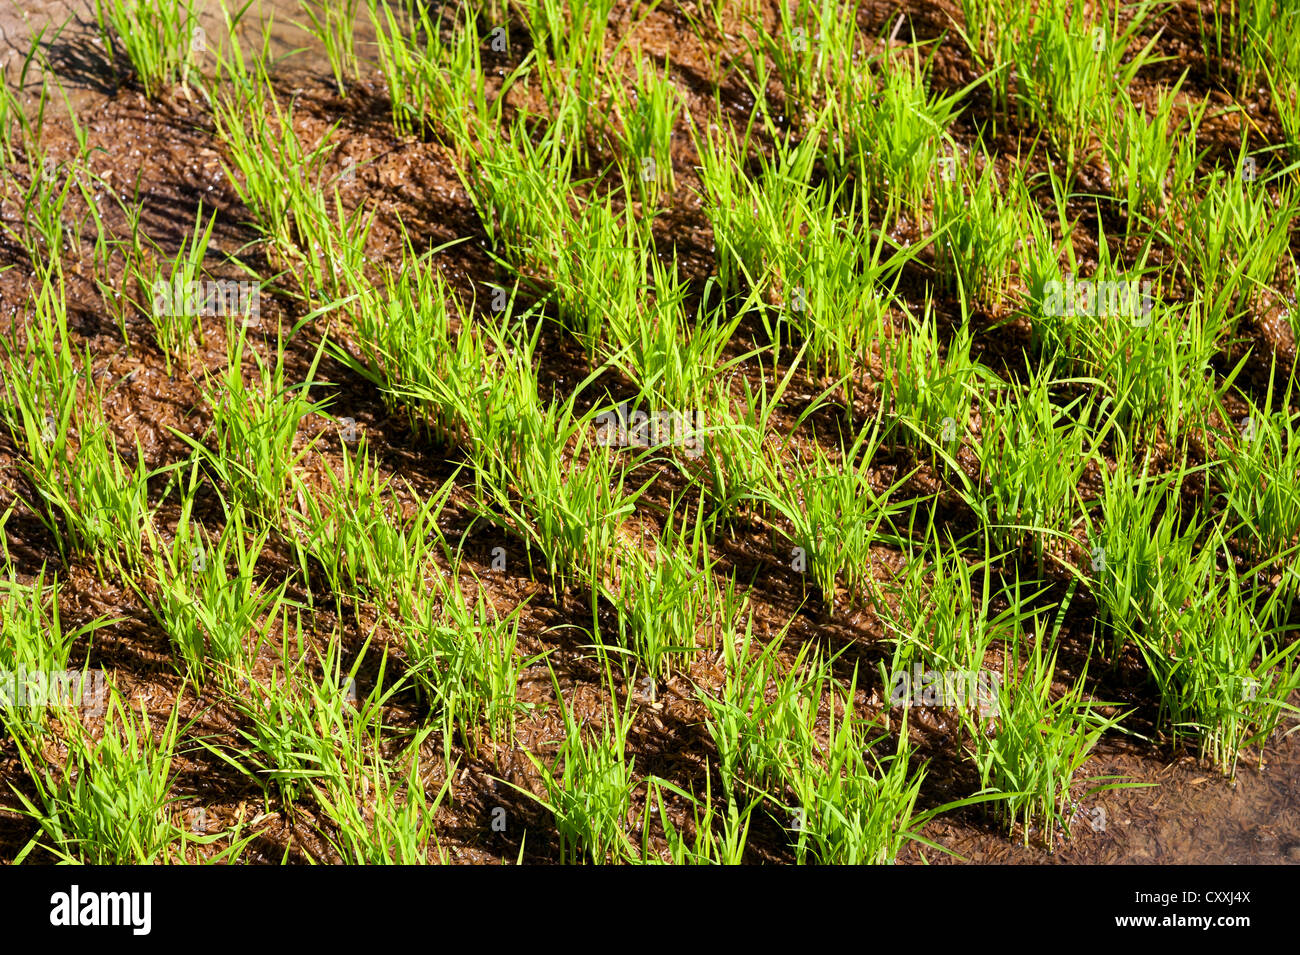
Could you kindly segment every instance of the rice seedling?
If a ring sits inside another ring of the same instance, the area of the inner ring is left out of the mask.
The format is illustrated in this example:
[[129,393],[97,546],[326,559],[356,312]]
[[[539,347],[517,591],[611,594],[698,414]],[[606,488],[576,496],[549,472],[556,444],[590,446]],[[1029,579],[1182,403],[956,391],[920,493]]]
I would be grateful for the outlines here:
[[360,65],[355,46],[355,28],[359,0],[299,0],[299,8],[308,21],[305,27],[324,50],[330,64],[336,87],[340,96],[347,96],[348,84],[359,77]]
[[454,486],[450,481],[441,491],[419,505],[410,521],[388,512],[392,481],[381,476],[364,438],[354,452],[343,446],[341,475],[327,473],[328,489],[323,493],[314,490],[295,475],[291,477],[303,509],[294,515],[300,530],[300,548],[319,562],[335,595],[364,596],[386,605],[395,595],[421,588],[438,515]]
[[[983,789],[1006,796],[995,807],[1012,832],[1019,825],[1026,845],[1035,830],[1041,833],[1049,847],[1053,846],[1059,829],[1069,832],[1074,803],[1091,794],[1120,785],[1099,779],[1077,780],[1077,776],[1103,733],[1118,723],[1121,716],[1105,717],[1100,710],[1104,705],[1085,698],[1083,675],[1064,693],[1053,699],[1053,685],[1056,669],[1055,633],[1049,635],[1039,619],[1032,641],[1032,651],[1022,667],[1020,644],[1013,642],[1007,677],[999,686],[997,723],[983,727],[974,715],[966,714],[971,742],[969,755],[979,772]],[[1080,792],[1089,783],[1099,783]]]
[[958,475],[967,490],[962,493],[977,513],[996,550],[1016,550],[1028,543],[1041,573],[1052,538],[1066,538],[1083,510],[1077,486],[1089,459],[1093,458],[1113,419],[1105,418],[1105,404],[1082,394],[1060,407],[1052,400],[1052,366],[1044,365],[1036,372],[1026,390],[1016,402],[1006,390],[996,398],[984,398],[980,435],[974,446],[980,462],[980,489],[972,487],[963,475]]
[[[869,740],[869,723],[854,714],[853,699],[854,684],[850,684],[841,700],[830,698],[828,738],[824,760],[793,760],[788,770],[789,783],[797,801],[794,852],[797,864],[892,864],[903,847],[915,837],[923,819],[915,810],[925,773],[911,770],[912,750],[902,735],[894,754],[882,757],[876,753],[880,740]],[[837,702],[843,711],[837,720]]]
[[996,385],[997,379],[989,369],[971,358],[972,332],[968,322],[960,326],[944,349],[940,343],[936,318],[928,301],[925,313],[919,321],[909,313],[909,329],[896,337],[881,339],[880,350],[885,372],[881,385],[881,401],[899,427],[903,439],[919,447],[932,446],[954,454],[970,427],[972,396],[988,385]]
[[206,38],[192,0],[96,0],[95,9],[100,38],[114,60],[121,54],[128,59],[146,95],[153,99],[178,83],[188,93],[190,77],[197,72],[198,62],[206,51]]
[[620,165],[624,182],[633,185],[629,192],[639,197],[644,208],[651,208],[661,194],[671,193],[675,184],[671,147],[673,129],[682,108],[682,95],[669,80],[670,64],[665,62],[662,75],[648,64],[644,56],[636,59],[636,84],[629,90],[616,83],[610,88],[614,114],[618,121],[614,128],[620,151]]
[[[6,551],[4,568],[9,572],[0,579],[0,673],[4,685],[0,689],[0,724],[11,737],[29,730],[39,731],[49,715],[64,712],[70,704],[78,703],[87,709],[97,709],[103,702],[87,698],[87,691],[95,688],[86,669],[75,675],[69,690],[81,689],[80,699],[61,699],[62,690],[29,698],[27,681],[41,679],[47,686],[57,674],[74,677],[72,649],[83,638],[93,641],[95,631],[116,622],[106,618],[98,618],[76,628],[64,628],[61,611],[57,573],[47,576],[48,568],[43,565],[30,583],[20,583],[16,578],[11,557]],[[12,513],[12,507],[3,516],[1,527]]]
[[1128,88],[1140,70],[1162,60],[1154,55],[1158,34],[1137,47],[1155,4],[1149,0],[1125,8],[1127,22],[1121,22],[1121,6],[1107,4],[1099,11],[1090,9],[1080,0],[1052,0],[1040,6],[1034,24],[1014,49],[1017,72],[1016,108],[1020,116],[1030,118],[1046,131],[1072,171],[1087,160],[1093,131],[1108,136],[1114,121],[1110,106],[1116,90]]
[[[1267,642],[1254,608],[1265,619],[1276,614],[1273,605],[1281,599],[1281,590],[1265,596],[1232,575],[1213,587],[1208,582],[1212,563],[1195,569],[1187,604],[1163,607],[1167,623],[1139,637],[1138,648],[1160,692],[1160,720],[1175,745],[1190,738],[1199,744],[1199,754],[1226,775],[1233,775],[1242,749],[1269,740],[1285,712],[1296,712],[1288,697],[1300,686],[1300,667],[1296,662],[1300,641],[1280,639],[1280,633]],[[1212,552],[1224,550],[1223,536],[1216,535],[1204,546]]]
[[1227,511],[1238,524],[1238,534],[1248,542],[1248,552],[1257,560],[1279,560],[1292,551],[1300,525],[1300,416],[1291,411],[1295,377],[1289,376],[1282,401],[1275,403],[1273,384],[1278,370],[1275,361],[1262,408],[1247,398],[1250,413],[1239,422],[1239,432],[1233,436],[1215,472]]
[[15,858],[21,862],[37,847],[52,854],[62,862],[98,865],[154,864],[173,860],[187,838],[171,819],[169,809],[178,797],[172,793],[173,762],[181,730],[178,711],[174,707],[157,739],[147,712],[133,713],[114,691],[110,692],[103,734],[98,740],[79,720],[65,721],[63,728],[68,751],[60,770],[52,771],[41,757],[41,737],[29,734],[15,740],[19,756],[36,797],[15,791],[25,814],[39,825],[38,831]]
[[1006,295],[1011,277],[1011,264],[1023,240],[1032,202],[1021,172],[1017,171],[1004,189],[996,188],[996,170],[986,155],[984,168],[977,178],[965,173],[939,183],[935,189],[933,210],[936,247],[936,267],[945,281],[963,300],[978,299],[996,310]]
[[257,583],[257,565],[269,538],[269,528],[250,536],[241,509],[235,508],[222,532],[210,541],[191,520],[197,471],[192,468],[189,487],[182,499],[180,521],[170,546],[161,539],[151,523],[148,527],[153,578],[150,586],[135,585],[143,602],[168,636],[182,664],[185,677],[199,683],[242,675],[249,669],[277,621],[276,615],[289,608],[285,595],[288,579],[275,586],[269,582]]
[[420,747],[430,731],[426,730],[416,734],[403,753],[390,762],[376,753],[358,754],[343,766],[349,780],[360,779],[360,792],[353,788],[330,793],[324,785],[314,785],[314,797],[339,833],[327,837],[343,864],[362,865],[408,865],[428,863],[431,847],[437,862],[445,864],[450,860],[439,845],[435,829],[435,816],[449,793],[453,777],[450,773],[431,800],[419,759]]
[[1196,134],[1209,103],[1204,100],[1199,107],[1191,107],[1187,115],[1175,121],[1173,115],[1176,101],[1186,78],[1185,71],[1171,88],[1161,90],[1156,102],[1154,114],[1149,119],[1128,94],[1124,92],[1114,138],[1107,137],[1103,143],[1107,163],[1113,176],[1115,196],[1123,202],[1128,219],[1129,235],[1135,234],[1143,222],[1156,218],[1168,208],[1171,193],[1181,193],[1194,172],[1200,156],[1196,151]]
[[892,518],[905,512],[912,501],[894,500],[894,493],[911,475],[902,475],[890,486],[878,492],[871,485],[868,469],[885,436],[880,416],[863,428],[837,461],[816,445],[807,464],[788,474],[773,475],[774,488],[767,502],[791,527],[788,539],[794,570],[807,572],[818,588],[829,613],[833,612],[837,597],[837,581],[842,580],[852,603],[860,600],[870,579],[870,550],[875,543],[897,537]]
[[298,431],[305,417],[324,412],[324,402],[311,402],[309,395],[323,351],[323,342],[316,350],[304,383],[288,384],[283,344],[277,343],[272,366],[255,348],[250,350],[257,376],[252,386],[245,381],[243,367],[247,345],[246,328],[231,324],[227,328],[227,367],[219,379],[207,381],[201,386],[212,409],[212,422],[206,443],[181,433],[177,435],[189,445],[228,491],[230,504],[272,522],[283,513],[285,490],[296,462],[304,456],[319,436],[300,449],[295,448]]
[[1180,608],[1194,596],[1194,590],[1212,569],[1214,551],[1201,546],[1207,529],[1199,519],[1189,522],[1178,502],[1178,490],[1189,471],[1167,478],[1149,475],[1149,461],[1144,460],[1140,472],[1135,472],[1127,442],[1120,445],[1116,469],[1102,471],[1102,489],[1095,508],[1088,511],[1088,542],[1091,555],[1089,584],[1099,609],[1098,632],[1112,662],[1119,662],[1121,651],[1141,634],[1163,632],[1169,608]]
[[547,795],[543,798],[524,791],[552,813],[561,843],[561,858],[570,863],[589,861],[599,864],[631,860],[636,850],[629,836],[633,793],[639,784],[634,779],[634,759],[627,754],[627,737],[632,723],[631,694],[621,708],[616,701],[607,708],[598,733],[585,731],[562,696],[552,670],[552,676],[564,721],[565,734],[553,764],[548,766],[531,752],[527,754],[542,776]]
[[459,583],[460,562],[455,561],[449,572],[436,572],[429,592],[399,594],[397,613],[388,624],[399,635],[413,681],[443,729],[444,746],[449,746],[454,734],[473,753],[484,736],[498,746],[512,745],[517,716],[526,708],[516,698],[519,673],[536,659],[525,660],[516,654],[522,604],[503,616],[495,608],[476,579],[477,591],[468,598]]
[[909,47],[896,59],[888,55],[872,61],[875,69],[853,68],[845,74],[835,123],[826,152],[827,166],[836,177],[855,175],[868,196],[898,200],[895,211],[918,211],[935,182],[944,180],[960,161],[960,154],[947,131],[961,113],[963,100],[980,81],[946,94],[930,93],[929,75],[933,53],[923,62],[919,48]]
[[630,549],[619,561],[617,585],[607,595],[617,608],[617,643],[631,651],[641,671],[655,681],[666,680],[672,671],[688,672],[697,649],[697,634],[714,602],[711,565],[704,539],[703,500],[688,531],[688,512],[677,518],[672,510],[653,554]]

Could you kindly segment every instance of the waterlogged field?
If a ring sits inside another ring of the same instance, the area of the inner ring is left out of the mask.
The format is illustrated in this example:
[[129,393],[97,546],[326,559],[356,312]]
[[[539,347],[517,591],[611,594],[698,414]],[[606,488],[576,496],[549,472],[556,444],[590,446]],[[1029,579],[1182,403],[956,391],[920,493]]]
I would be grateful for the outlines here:
[[224,7],[219,0],[101,0],[15,24],[0,102],[0,526],[0,856],[8,861],[881,863],[930,861],[1283,861],[1300,859],[1300,755],[1297,738],[1300,463],[1295,228],[1300,201],[1300,2],[845,2],[538,0],[322,0]]

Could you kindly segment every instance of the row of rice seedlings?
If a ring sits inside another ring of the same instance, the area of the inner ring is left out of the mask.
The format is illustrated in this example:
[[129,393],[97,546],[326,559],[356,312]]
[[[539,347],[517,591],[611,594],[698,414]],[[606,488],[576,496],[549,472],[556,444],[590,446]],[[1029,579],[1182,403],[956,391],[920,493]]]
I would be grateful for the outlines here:
[[226,839],[229,845],[208,857],[210,862],[234,861],[252,839],[239,825],[222,833],[200,835],[177,823],[176,771],[173,764],[182,734],[178,708],[172,708],[158,738],[146,711],[132,712],[113,687],[109,693],[102,735],[98,735],[74,717],[62,720],[62,735],[68,750],[62,766],[52,771],[44,758],[46,738],[33,732],[23,732],[14,742],[34,795],[15,789],[25,815],[37,823],[38,830],[14,858],[20,863],[35,849],[46,851],[63,863],[102,865],[153,864],[184,861],[188,846],[209,846]]
[[131,65],[146,95],[153,99],[179,83],[188,92],[190,79],[197,72],[198,60],[206,51],[206,36],[198,22],[198,14],[192,0],[96,0],[95,10],[100,40],[115,62],[123,54]]

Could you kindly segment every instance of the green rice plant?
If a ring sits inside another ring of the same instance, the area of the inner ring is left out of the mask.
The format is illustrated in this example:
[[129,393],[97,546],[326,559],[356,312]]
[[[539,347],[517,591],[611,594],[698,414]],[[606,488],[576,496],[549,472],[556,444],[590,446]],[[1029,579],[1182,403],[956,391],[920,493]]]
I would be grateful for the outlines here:
[[137,274],[133,276],[141,287],[149,290],[152,296],[150,306],[144,310],[154,328],[156,342],[164,357],[165,369],[172,375],[173,360],[181,359],[192,351],[195,333],[203,341],[202,317],[207,306],[208,296],[202,284],[203,266],[216,217],[215,211],[204,229],[202,221],[203,211],[201,202],[196,212],[195,230],[182,239],[176,255],[168,262],[164,253],[146,237],[157,253],[158,264],[135,260]]
[[[754,40],[743,37],[754,61],[770,61],[783,86],[784,110],[778,121],[783,125],[788,114],[790,124],[798,128],[807,128],[825,101],[837,96],[837,79],[852,75],[858,68],[854,48],[857,36],[856,3],[847,12],[837,0],[816,0],[812,3],[777,6],[778,19],[774,30],[767,27],[761,14],[751,14],[746,18],[755,31]],[[745,78],[760,105],[767,99],[766,84],[754,84]]]
[[[485,77],[481,61],[481,41],[471,8],[463,5],[452,23],[450,40],[443,38],[442,12],[407,0],[367,0],[368,15],[375,32],[379,68],[388,92],[394,129],[400,137],[468,129],[469,119],[455,115],[463,110],[485,120],[487,115]],[[503,98],[511,83],[507,81],[498,95]]]
[[[1263,596],[1255,583],[1248,587],[1232,572],[1212,581],[1213,564],[1195,569],[1187,605],[1165,606],[1166,624],[1141,636],[1137,644],[1160,693],[1160,721],[1175,745],[1189,738],[1198,742],[1200,755],[1226,775],[1233,775],[1242,749],[1266,742],[1275,732],[1284,711],[1298,712],[1288,699],[1300,685],[1300,642],[1275,632],[1267,640],[1258,620],[1275,616],[1275,604],[1283,597],[1280,589]],[[1221,534],[1205,544],[1210,551],[1226,549]]]
[[[724,815],[713,805],[711,780],[706,780],[706,788],[702,799],[657,776],[647,779],[648,804],[658,805],[659,821],[665,837],[670,862],[674,865],[740,865],[743,860],[753,811],[759,800],[750,800],[743,812],[732,805]],[[684,827],[675,826],[669,816],[663,794],[666,789],[690,803],[693,809],[693,840]],[[644,827],[641,860],[645,863],[662,861],[650,849],[648,840],[649,828]],[[723,830],[720,834],[714,829],[719,824]]]
[[617,644],[630,650],[640,669],[654,681],[666,681],[673,671],[688,672],[696,655],[698,630],[705,624],[715,601],[712,568],[704,535],[703,504],[701,500],[690,531],[687,527],[688,512],[675,521],[672,510],[652,555],[637,549],[629,548],[620,561],[617,582],[607,595],[617,609]]
[[912,748],[901,734],[894,755],[882,757],[875,752],[880,740],[869,740],[870,723],[854,714],[853,693],[856,685],[851,683],[840,700],[835,690],[830,691],[828,737],[823,760],[792,760],[787,770],[789,784],[797,803],[798,823],[793,844],[797,864],[892,864],[901,850],[915,838],[924,819],[915,810],[925,771],[911,772]]
[[533,41],[536,63],[533,73],[539,81],[540,90],[554,117],[555,127],[561,136],[572,143],[585,159],[587,155],[587,134],[592,125],[591,114],[597,102],[601,75],[607,63],[615,59],[627,38],[626,33],[608,53],[605,48],[610,16],[618,0],[520,0],[516,7]]
[[260,231],[271,241],[279,254],[294,265],[308,246],[302,230],[317,218],[330,218],[324,214],[321,183],[325,181],[325,166],[335,148],[332,126],[310,150],[301,142],[294,128],[294,103],[282,107],[273,90],[264,59],[258,61],[250,73],[236,47],[235,57],[222,65],[230,91],[214,98],[212,114],[214,127],[226,150],[221,163],[242,202],[252,213]]
[[514,266],[542,273],[549,263],[559,260],[567,250],[563,235],[572,220],[568,197],[572,191],[570,180],[577,150],[573,141],[565,139],[555,124],[549,126],[538,136],[533,138],[521,112],[500,132],[488,129],[479,137],[458,136],[457,143],[463,157],[458,171],[493,247],[502,250]]
[[1099,611],[1097,635],[1105,642],[1111,663],[1118,663],[1123,649],[1145,634],[1165,633],[1170,608],[1181,608],[1195,596],[1196,590],[1212,571],[1214,551],[1201,546],[1208,529],[1202,519],[1186,514],[1179,504],[1179,489],[1188,472],[1169,478],[1148,475],[1149,460],[1144,460],[1140,474],[1134,472],[1127,442],[1119,444],[1115,471],[1102,468],[1102,489],[1095,508],[1088,511],[1088,537],[1091,571],[1087,578]]
[[881,339],[880,349],[884,373],[880,390],[881,402],[900,427],[903,439],[919,447],[937,446],[953,455],[969,430],[972,395],[985,385],[998,382],[995,375],[985,366],[971,358],[972,332],[968,321],[957,329],[945,348],[941,344],[931,302],[927,300],[924,315],[919,321],[909,312],[909,329],[896,336]]
[[1106,403],[1081,394],[1061,407],[1052,400],[1052,365],[1041,366],[1017,401],[1013,391],[1003,391],[994,396],[980,396],[983,405],[980,435],[974,446],[981,466],[978,491],[962,474],[963,493],[998,551],[1016,551],[1028,544],[1041,572],[1053,538],[1070,539],[1070,533],[1083,508],[1077,487],[1088,462],[1096,453],[1112,422],[1105,418]]
[[[870,230],[863,207],[852,203],[847,214],[836,208],[844,183],[811,185],[818,140],[814,133],[796,144],[778,144],[772,161],[760,154],[758,175],[750,177],[744,173],[746,144],[730,135],[709,133],[698,142],[707,214],[714,228],[719,285],[724,295],[758,291],[767,306],[762,315],[765,330],[779,351],[787,328],[809,342],[809,354],[827,375],[844,377],[882,328],[888,297],[896,287],[901,270],[925,247],[923,243],[885,253],[886,244],[893,245],[883,230]],[[851,405],[851,388],[846,377],[847,399]]]
[[662,75],[646,62],[643,56],[636,59],[636,82],[630,91],[615,83],[611,89],[613,112],[618,121],[613,127],[620,152],[620,166],[625,184],[631,184],[627,194],[638,196],[644,208],[649,209],[665,194],[671,195],[676,183],[672,162],[671,143],[674,126],[683,107],[683,96],[669,80],[670,66],[666,58]]
[[[715,385],[715,398],[709,403],[714,417],[710,426],[705,429],[701,465],[697,473],[706,494],[715,506],[714,519],[728,520],[744,505],[756,506],[761,510],[768,510],[763,492],[769,485],[769,476],[779,469],[780,450],[772,436],[772,423],[782,396],[788,388],[800,363],[795,360],[769,394],[767,374],[761,375],[757,391],[743,377],[744,397],[738,412],[729,394],[717,392],[721,385]],[[761,355],[757,358],[761,368],[763,364]]]
[[1012,52],[1017,66],[1017,114],[1031,119],[1046,131],[1072,171],[1088,159],[1087,151],[1095,129],[1101,139],[1108,137],[1115,118],[1111,115],[1112,98],[1118,90],[1128,89],[1141,69],[1162,59],[1153,55],[1159,35],[1151,37],[1141,48],[1135,48],[1155,5],[1151,0],[1124,7],[1128,23],[1121,23],[1121,5],[1105,4],[1100,11],[1089,9],[1082,0],[1047,0],[1038,7],[1036,22]]
[[178,83],[188,92],[190,78],[198,72],[198,61],[207,48],[193,0],[96,0],[95,9],[100,39],[115,61],[120,53],[129,60],[146,95],[153,99]]
[[210,843],[224,836],[189,836],[172,821],[170,810],[175,801],[173,763],[181,731],[178,710],[173,708],[157,740],[146,712],[132,713],[114,690],[110,693],[103,733],[98,739],[81,721],[65,721],[63,729],[67,745],[67,757],[61,768],[52,771],[41,756],[41,737],[32,735],[15,740],[19,756],[35,796],[15,789],[24,814],[37,823],[39,830],[14,858],[19,863],[36,847],[51,853],[62,862],[97,865],[154,864],[183,859],[184,846],[189,842]]
[[360,76],[360,66],[355,47],[355,27],[359,0],[299,0],[299,8],[308,21],[304,27],[322,47],[330,64],[339,96],[346,97],[349,83]]
[[585,731],[564,699],[553,671],[552,677],[564,722],[564,735],[553,763],[549,767],[530,751],[524,751],[540,773],[546,789],[545,799],[521,789],[552,813],[560,839],[562,860],[568,863],[590,861],[599,864],[635,859],[635,848],[628,834],[631,824],[633,794],[640,783],[634,779],[634,758],[627,753],[627,736],[632,724],[630,693],[621,709],[616,702],[607,707],[598,733]]
[[[576,417],[572,411],[576,390],[567,402],[528,412],[518,421],[519,430],[506,447],[475,444],[471,452],[476,471],[476,509],[480,515],[523,541],[531,554],[535,547],[540,552],[549,576],[558,588],[578,584],[591,589],[608,576],[621,520],[635,510],[635,504],[647,485],[632,491],[625,490],[625,470],[609,447],[600,447],[592,436],[591,415]],[[571,454],[565,451],[572,441]]]
[[[290,651],[290,626],[287,613],[283,622],[280,665],[271,672],[269,685],[257,679],[243,681],[241,692],[231,695],[231,704],[240,724],[236,735],[241,742],[233,750],[202,740],[204,747],[237,770],[259,781],[269,799],[273,794],[287,810],[309,793],[328,806],[327,812],[347,818],[341,806],[344,795],[356,792],[349,777],[377,753],[384,707],[404,683],[400,680],[386,684],[387,654],[382,658],[374,689],[363,697],[356,689],[356,678],[370,644],[366,640],[349,669],[343,670],[341,644],[335,636],[310,666],[305,649],[295,658]],[[302,635],[300,618],[294,628],[301,647]]]
[[1023,47],[1035,12],[1035,6],[1010,0],[959,0],[964,24],[953,24],[956,30],[971,53],[975,63],[988,77],[995,107],[1005,114],[1010,108],[1010,79],[1017,51]]
[[1235,175],[1216,169],[1205,184],[1200,197],[1184,200],[1182,234],[1196,239],[1185,243],[1159,229],[1157,234],[1178,250],[1177,263],[1187,280],[1201,289],[1210,316],[1222,316],[1233,333],[1241,317],[1258,301],[1261,291],[1271,287],[1288,245],[1291,226],[1300,210],[1300,200],[1290,188],[1281,188],[1276,199],[1259,183],[1250,181],[1244,174],[1245,151],[1238,157]]
[[1032,202],[1021,171],[1018,166],[1004,190],[996,187],[996,172],[993,162],[986,155],[983,169],[977,178],[965,171],[937,185],[934,193],[933,216],[936,247],[935,266],[947,286],[958,294],[963,301],[977,299],[995,309],[999,307],[1007,293],[1012,275],[1011,266],[1027,232]]
[[778,654],[789,624],[769,644],[753,651],[753,615],[749,615],[741,632],[738,621],[727,621],[721,639],[726,678],[717,693],[699,695],[708,712],[705,725],[718,753],[718,769],[731,814],[744,799],[746,789],[759,792],[781,785],[787,766],[798,758],[796,747],[800,727],[817,718],[818,705],[829,677],[828,664],[809,642],[802,644],[790,666],[783,673]]
[[392,499],[392,479],[383,479],[373,461],[364,438],[354,452],[343,446],[341,474],[327,471],[328,488],[321,494],[296,475],[290,475],[303,509],[295,513],[301,549],[319,562],[334,594],[374,599],[383,606],[399,593],[421,589],[436,520],[453,486],[449,482],[441,491],[419,505],[411,520],[391,516],[387,502]]
[[1185,70],[1176,83],[1158,94],[1154,114],[1149,119],[1126,91],[1121,91],[1122,103],[1114,137],[1105,137],[1102,143],[1107,164],[1111,172],[1114,193],[1123,203],[1128,221],[1128,235],[1135,234],[1141,223],[1157,217],[1168,208],[1170,193],[1183,191],[1181,186],[1194,172],[1199,157],[1196,151],[1196,134],[1208,105],[1208,99],[1190,108],[1186,116],[1173,121],[1175,103],[1187,74]]
[[1227,511],[1238,524],[1236,534],[1247,542],[1247,551],[1255,559],[1263,561],[1278,560],[1293,550],[1300,527],[1300,415],[1291,411],[1295,377],[1289,376],[1283,398],[1276,406],[1273,386],[1277,370],[1274,362],[1263,408],[1247,397],[1249,413],[1240,423],[1215,471]]
[[[1042,832],[1050,849],[1060,828],[1069,831],[1074,804],[1088,795],[1117,786],[1101,777],[1079,781],[1078,774],[1103,733],[1120,723],[1121,716],[1107,717],[1099,710],[1106,705],[1085,698],[1083,673],[1070,689],[1052,699],[1057,662],[1056,634],[1048,634],[1040,621],[1031,640],[1032,652],[1022,666],[1020,642],[1014,642],[1006,678],[999,684],[998,718],[990,727],[981,726],[974,715],[965,714],[970,740],[968,755],[980,774],[981,788],[1004,796],[996,808],[1012,832],[1019,824],[1026,845],[1035,829]],[[1100,783],[1080,792],[1081,784]]]
[[[72,648],[83,636],[92,641],[95,631],[116,622],[105,618],[99,618],[75,628],[64,628],[60,607],[58,575],[54,574],[47,585],[47,568],[44,564],[30,583],[19,583],[6,545],[5,568],[8,572],[0,581],[0,671],[5,687],[0,690],[0,726],[10,735],[22,734],[26,729],[40,730],[49,714],[60,712],[52,707],[71,701],[49,696],[30,700],[26,695],[24,674],[71,674]],[[93,688],[88,669],[80,674],[81,706],[95,710],[101,703],[84,695]],[[12,512],[12,506],[0,521],[2,527]],[[74,679],[71,689],[75,692],[77,683]]]
[[178,432],[228,491],[230,505],[243,508],[269,522],[276,519],[284,512],[284,496],[293,467],[319,439],[319,435],[301,449],[295,449],[297,433],[305,417],[324,412],[325,402],[311,402],[309,395],[324,347],[318,347],[303,383],[291,385],[286,380],[285,350],[278,340],[273,366],[255,349],[250,349],[257,376],[252,386],[244,380],[243,366],[247,344],[246,328],[229,325],[227,331],[227,367],[219,379],[206,381],[200,386],[212,410],[212,423],[205,443]]
[[790,524],[788,539],[794,569],[808,573],[819,590],[828,612],[833,614],[837,596],[837,581],[843,581],[851,603],[860,601],[870,578],[870,552],[873,545],[898,535],[892,520],[913,502],[894,500],[894,494],[912,475],[900,476],[892,485],[878,492],[870,485],[869,468],[885,437],[880,416],[860,429],[855,439],[836,460],[815,444],[807,464],[773,476],[772,491],[763,492],[774,511]]
[[826,154],[827,168],[838,178],[855,175],[868,196],[898,198],[898,211],[919,211],[934,182],[948,175],[947,164],[957,164],[960,157],[947,130],[961,113],[963,99],[982,79],[961,89],[943,94],[930,92],[930,75],[933,52],[923,63],[919,48],[912,46],[896,57],[888,53],[872,60],[867,69],[856,65],[844,75],[844,85]]
[[500,615],[477,580],[477,591],[467,598],[458,581],[461,567],[458,558],[448,572],[436,571],[431,589],[426,593],[401,593],[398,598],[399,612],[389,620],[389,627],[398,634],[416,687],[443,728],[444,747],[457,735],[468,750],[476,753],[479,742],[485,737],[498,746],[512,746],[517,717],[525,706],[516,698],[520,672],[537,659],[524,660],[516,654],[523,603],[507,614]]
[[[338,831],[327,837],[343,864],[364,865],[411,865],[428,863],[431,844],[438,863],[446,864],[450,858],[438,844],[435,828],[436,813],[450,791],[454,776],[449,774],[431,800],[421,768],[420,745],[431,730],[425,730],[416,734],[403,752],[391,762],[399,765],[396,771],[389,761],[374,752],[348,753],[349,760],[343,765],[348,783],[359,779],[360,789],[354,784],[344,788],[313,783],[315,799]],[[404,772],[399,767],[404,762],[408,765]]]
[[1291,0],[1237,0],[1226,8],[1212,7],[1208,20],[1198,8],[1198,24],[1202,48],[1206,51],[1207,72],[1221,82],[1234,74],[1238,93],[1255,88],[1271,68],[1282,68],[1293,76],[1300,65],[1300,46],[1295,37],[1295,27],[1300,24],[1300,7]]
[[287,578],[277,586],[257,581],[257,564],[267,545],[269,528],[250,536],[241,510],[236,508],[222,532],[211,542],[191,520],[197,472],[192,472],[189,490],[183,497],[180,521],[170,546],[161,539],[151,523],[147,527],[153,564],[151,585],[131,583],[178,653],[183,674],[201,685],[215,679],[228,681],[249,672],[277,620],[277,614],[287,609]]
[[907,703],[907,694],[900,691],[911,678],[909,670],[919,664],[925,669],[978,674],[985,669],[985,659],[995,642],[1012,643],[1041,592],[1030,592],[1019,578],[994,587],[995,566],[1002,556],[991,553],[986,539],[982,559],[971,560],[949,533],[941,534],[932,522],[921,542],[908,546],[904,567],[894,579],[884,584],[873,584],[873,603],[886,629],[893,634],[894,651],[888,668],[881,676],[891,690],[891,704]]

